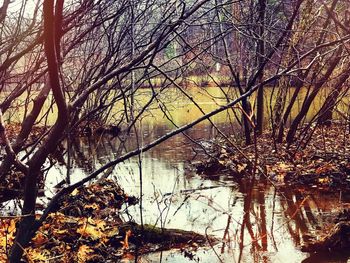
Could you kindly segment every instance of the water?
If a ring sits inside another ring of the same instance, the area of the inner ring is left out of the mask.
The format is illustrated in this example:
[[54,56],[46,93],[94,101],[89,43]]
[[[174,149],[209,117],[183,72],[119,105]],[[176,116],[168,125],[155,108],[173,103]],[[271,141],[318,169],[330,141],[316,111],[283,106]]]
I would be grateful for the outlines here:
[[[227,87],[220,89],[216,87],[208,87],[204,88],[196,87],[186,87],[187,97],[176,88],[168,88],[164,91],[160,92],[160,88],[155,90],[161,93],[156,98],[165,105],[172,120],[178,125],[183,125],[202,116],[201,110],[207,113],[214,110],[219,106],[224,105],[228,102],[239,97],[237,88]],[[22,94],[13,104],[13,107],[4,114],[4,120],[10,123],[22,122],[25,113],[29,113],[24,108],[26,104],[23,102],[29,101],[29,111],[33,105],[33,99],[38,94],[37,90]],[[143,116],[143,123],[156,129],[160,125],[169,127],[173,126],[169,120],[164,116],[164,112],[160,109],[157,101],[153,101],[149,106],[149,110]],[[40,116],[41,122],[51,126],[57,119],[57,111],[56,107],[51,107],[53,100],[52,93],[45,102],[44,107]],[[265,87],[265,118],[268,123],[270,120],[270,110],[276,103],[277,90],[270,87]],[[134,109],[137,111],[142,109],[148,102],[152,95],[151,89],[139,89],[134,96],[135,104]],[[311,106],[306,119],[308,122],[316,114],[322,105],[330,89],[322,89]],[[217,123],[223,124],[235,119],[233,111],[240,117],[241,110],[235,107],[227,111],[225,111],[210,118]],[[291,111],[291,120],[297,115],[302,105],[305,95],[309,92],[307,88],[302,88]],[[123,108],[122,102],[114,104],[109,121],[119,123],[118,119]],[[348,111],[349,96],[347,93],[338,105],[338,109],[344,113]],[[9,94],[8,92],[1,92],[0,97],[1,101],[5,100]],[[287,94],[287,102],[292,96],[294,89],[290,88]],[[252,105],[255,106],[255,92],[250,98]],[[194,100],[200,108],[194,105],[188,97]]]
[[[350,201],[349,197],[340,193],[323,194],[316,191],[309,193],[287,187],[277,189],[264,178],[238,180],[234,175],[222,174],[204,177],[196,174],[192,169],[189,161],[203,158],[203,155],[196,155],[193,150],[194,146],[182,134],[167,141],[150,151],[142,154],[143,200],[143,222],[169,228],[177,228],[215,236],[221,241],[213,247],[199,248],[194,251],[194,258],[200,262],[281,262],[285,263],[303,262],[348,262],[344,259],[329,258],[325,261],[309,258],[309,254],[300,251],[300,247],[330,222],[335,214],[342,209],[349,207]],[[79,180],[87,173],[94,170],[112,159],[118,144],[118,140],[107,138],[89,140],[85,138],[73,142],[73,167],[71,178],[73,182]],[[140,191],[139,168],[138,157],[116,166],[110,176],[118,181],[128,194],[139,196]],[[139,262],[193,262],[183,251],[175,250],[154,253],[142,256]],[[66,172],[64,166],[58,166],[49,173],[48,190],[66,176]],[[193,138],[208,138],[214,134],[209,124],[203,124],[188,132]],[[157,128],[144,126],[144,134],[152,135],[148,139],[156,138],[170,129],[166,126],[159,125]],[[122,214],[125,220],[134,220],[141,223],[139,206],[128,207],[128,213]],[[221,125],[222,129],[229,133],[230,125]],[[47,196],[53,193],[46,191]]]
[[[221,241],[212,247],[194,249],[194,259],[200,262],[281,262],[285,263],[304,262],[347,262],[347,256],[313,258],[307,253],[302,253],[299,248],[313,236],[317,236],[320,230],[331,221],[332,216],[342,209],[349,207],[349,198],[342,193],[323,194],[316,191],[309,193],[289,188],[277,189],[263,178],[238,180],[234,175],[221,174],[204,177],[196,174],[191,168],[190,161],[206,158],[192,150],[197,147],[182,135],[177,135],[148,152],[142,154],[141,159],[143,202],[143,222],[169,228],[177,228],[215,236]],[[118,156],[117,151],[120,141],[109,138],[75,138],[72,142],[72,160],[71,181],[74,183],[104,164]],[[139,196],[140,192],[139,158],[133,158],[113,168],[111,175],[125,190],[128,194]],[[162,112],[155,106],[141,124],[138,123],[138,130],[142,136],[141,145],[160,137],[173,128]],[[177,93],[170,92],[162,99],[169,101],[173,119],[179,126],[199,117],[202,113]],[[190,93],[200,104],[204,111],[208,112],[223,104],[222,93],[217,89],[211,88],[206,90],[190,89]],[[183,251],[174,250],[143,255],[139,262],[193,262]],[[44,197],[38,202],[46,203],[46,198],[53,195],[53,187],[67,176],[66,166],[58,164],[48,171]],[[218,134],[207,121],[186,132],[194,139],[209,139]],[[228,134],[238,133],[229,122],[234,119],[232,114],[225,112],[212,118],[216,124]],[[125,220],[133,219],[137,222],[141,222],[139,206],[129,207],[127,213],[122,214]],[[21,120],[23,116],[20,110],[14,115],[8,116],[9,121]],[[310,112],[310,117],[318,109],[322,99],[317,99]],[[144,90],[139,99],[140,105],[147,101],[147,90]],[[127,149],[135,149],[136,144],[134,139],[126,144]],[[295,115],[301,103],[299,99],[291,115]],[[54,110],[46,122],[53,123],[55,116]],[[233,90],[230,94],[232,99],[237,96]],[[268,100],[270,94],[266,94]]]

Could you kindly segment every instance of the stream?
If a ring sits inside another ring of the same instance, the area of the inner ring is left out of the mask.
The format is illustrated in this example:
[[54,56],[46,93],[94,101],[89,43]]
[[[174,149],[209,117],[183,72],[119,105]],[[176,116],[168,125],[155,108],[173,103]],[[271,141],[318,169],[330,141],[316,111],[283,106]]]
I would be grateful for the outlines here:
[[[138,262],[280,262],[288,263],[301,262],[347,262],[347,256],[313,258],[307,253],[301,253],[300,247],[331,221],[333,216],[342,209],[349,207],[350,197],[342,193],[332,193],[326,194],[315,191],[309,193],[286,187],[278,189],[264,178],[256,179],[239,179],[229,174],[217,174],[209,176],[197,175],[189,162],[201,159],[205,156],[195,151],[198,146],[192,144],[181,134],[167,141],[141,156],[143,201],[142,217],[143,223],[152,224],[162,227],[194,231],[203,234],[213,235],[222,241],[212,247],[198,248],[190,255],[177,249],[143,255]],[[76,140],[72,145],[73,168],[71,172],[71,179],[73,183],[112,159],[119,140],[107,138],[97,140],[82,138]],[[140,196],[140,179],[139,158],[135,158],[116,166],[110,176],[116,180],[129,195]],[[209,139],[216,134],[209,124],[202,124],[192,129],[187,133],[193,138]],[[47,189],[51,189],[65,177],[66,171],[64,166],[57,166],[48,173]],[[156,138],[171,129],[164,125],[156,127],[152,126],[143,126],[144,137],[150,139]],[[134,220],[141,224],[140,206],[133,206],[126,209],[122,215],[125,220]],[[231,126],[221,124],[220,128],[229,133]],[[45,196],[50,196],[51,191],[47,191]]]
[[[199,147],[188,140],[184,135],[180,134],[168,140],[149,151],[142,153],[140,160],[136,157],[118,165],[111,172],[110,177],[117,181],[127,194],[140,197],[140,170],[142,174],[142,223],[153,224],[161,227],[182,229],[215,236],[220,240],[219,244],[202,248],[194,248],[186,252],[176,249],[142,255],[136,262],[281,262],[285,263],[304,262],[349,262],[346,255],[329,256],[325,255],[317,257],[301,252],[300,247],[318,233],[326,224],[331,222],[333,216],[342,209],[350,207],[350,197],[344,193],[321,193],[314,189],[310,192],[284,187],[277,188],[265,178],[249,179],[251,178],[240,179],[231,174],[217,174],[206,176],[196,174],[191,163],[207,157],[199,151]],[[119,139],[108,137],[98,138],[94,137],[72,138],[70,155],[72,163],[70,178],[72,183],[78,181],[91,172],[118,156]],[[173,126],[162,117],[162,112],[151,112],[151,118],[139,125],[140,138],[139,143],[144,145],[172,130]],[[67,173],[66,166],[58,162],[47,174],[45,189],[45,196],[40,198],[39,202],[46,203],[47,197],[54,196],[53,187],[66,178]],[[198,117],[201,113],[187,106],[183,98],[176,100],[169,98],[174,104],[174,120],[180,125]],[[193,138],[204,141],[214,137],[218,134],[207,121],[186,132]],[[227,113],[222,113],[212,119],[227,135],[237,131],[229,124],[233,116]],[[126,221],[131,219],[141,224],[140,206],[124,207],[123,216]],[[206,91],[199,98],[206,113],[216,108],[219,100],[203,99]],[[135,139],[125,146],[128,150],[136,148]],[[12,204],[4,204],[3,212],[14,208]],[[213,91],[218,92],[218,89],[208,89],[213,97]],[[13,119],[21,117],[20,112],[18,116],[9,116]],[[197,90],[193,90],[193,94],[199,94]],[[222,95],[216,94],[216,99]]]

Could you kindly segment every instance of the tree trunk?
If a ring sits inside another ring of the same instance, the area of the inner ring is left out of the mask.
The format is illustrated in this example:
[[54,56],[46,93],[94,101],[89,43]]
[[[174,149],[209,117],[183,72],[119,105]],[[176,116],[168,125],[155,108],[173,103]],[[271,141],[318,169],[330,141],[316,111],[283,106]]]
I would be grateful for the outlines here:
[[284,128],[290,114],[292,110],[294,104],[302,87],[303,87],[304,82],[301,81],[295,88],[294,92],[291,99],[290,100],[288,105],[279,124],[279,128],[278,132],[277,141],[278,143],[282,143],[283,139]]
[[348,66],[343,72],[342,76],[339,79],[336,83],[334,87],[334,89],[331,93],[326,99],[319,112],[318,124],[323,125],[330,125],[332,121],[333,117],[333,111],[336,104],[344,83],[346,82],[350,75],[350,69]]
[[[24,202],[22,212],[23,218],[20,223],[15,240],[10,252],[10,262],[15,263],[20,262],[24,251],[23,250],[28,244],[37,230],[35,218],[35,206],[37,195],[37,186],[41,172],[41,168],[47,157],[51,153],[55,150],[64,133],[68,123],[68,111],[64,96],[60,84],[56,49],[59,42],[55,40],[54,7],[54,0],[45,0],[43,4],[44,20],[44,42],[45,52],[47,59],[48,69],[51,89],[58,109],[58,116],[55,124],[45,141],[28,161],[28,171],[25,175],[24,198]],[[58,0],[58,2],[63,2],[63,0]],[[61,14],[55,14],[59,16]]]
[[[12,146],[13,149],[16,154],[20,152],[28,137],[36,120],[39,115],[42,108],[46,99],[50,89],[48,82],[46,85],[40,92],[33,102],[33,108],[28,116],[23,121],[21,126],[21,130]],[[1,163],[0,168],[0,180],[4,179],[14,161],[13,156],[9,155],[6,155]]]
[[251,134],[252,126],[250,120],[249,121],[248,116],[251,116],[252,112],[252,108],[250,103],[248,99],[247,98],[243,98],[245,99],[242,99],[242,107],[244,111],[242,114],[243,124],[244,133],[246,145],[250,145],[252,142],[251,138]]
[[343,48],[339,48],[335,55],[335,56],[331,61],[329,66],[325,74],[315,85],[312,92],[311,93],[305,100],[303,105],[300,111],[296,117],[293,121],[288,132],[287,137],[286,139],[288,143],[292,143],[294,140],[297,129],[300,124],[302,120],[307,114],[312,102],[322,87],[329,78],[338,64],[342,57],[341,56]]
[[[299,82],[298,83],[296,87],[292,97],[287,108],[279,125],[279,129],[278,133],[277,142],[282,143],[283,139],[283,136],[285,125],[290,114],[293,106],[295,102],[300,91],[304,84],[304,82],[303,82],[306,78],[310,72],[312,68],[313,67],[309,67],[304,73],[301,73],[301,80],[303,80],[303,81]],[[317,41],[316,42],[316,46],[320,45],[324,40],[326,31],[325,29],[324,31],[322,31]],[[323,28],[327,29],[329,27],[330,23],[330,16],[328,15],[326,20],[325,20],[323,24]],[[334,0],[330,9],[332,11],[333,11],[338,1],[339,0]],[[316,71],[315,70],[314,76],[315,75]]]
[[[258,19],[258,38],[259,38],[257,42],[257,68],[260,68],[264,61],[265,46],[264,39],[265,16],[266,6],[266,0],[259,0],[258,5],[259,18]],[[261,134],[263,130],[264,114],[264,87],[260,86],[258,90],[257,99],[257,115],[256,130],[258,134]],[[263,78],[263,71],[260,71],[260,72],[257,78],[258,83],[261,83]]]

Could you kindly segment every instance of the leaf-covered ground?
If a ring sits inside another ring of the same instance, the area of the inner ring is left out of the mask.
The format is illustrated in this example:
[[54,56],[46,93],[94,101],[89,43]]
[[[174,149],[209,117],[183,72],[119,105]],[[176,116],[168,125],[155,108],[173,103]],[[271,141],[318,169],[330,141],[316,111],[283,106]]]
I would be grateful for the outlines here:
[[[61,262],[65,263],[76,262],[118,262],[123,259],[127,260],[133,259],[136,248],[138,254],[148,253],[154,251],[180,247],[186,253],[197,249],[199,245],[204,245],[209,238],[212,243],[216,239],[188,231],[173,229],[162,229],[149,225],[141,226],[132,222],[122,222],[119,212],[122,207],[135,204],[139,201],[134,197],[126,195],[118,184],[111,180],[104,179],[87,186],[82,186],[60,200],[32,240],[29,247],[25,249],[24,255],[26,262]],[[10,248],[14,241],[17,225],[20,219],[19,217],[0,217],[0,262],[7,262]]]
[[[128,197],[118,185],[110,180],[104,180],[85,187],[80,187],[65,197],[57,204],[55,212],[50,214],[45,223],[39,230],[30,245],[30,247],[25,249],[25,257],[28,262],[48,262],[50,259],[53,262],[104,262],[108,260],[119,259],[126,253],[128,234],[119,232],[119,227],[121,223],[119,216],[119,210],[123,204],[127,203],[134,204],[137,200],[133,197]],[[0,262],[6,262],[10,247],[13,243],[16,229],[16,225],[19,220],[18,216],[11,218],[2,218],[0,228],[0,240],[1,244],[0,257]]]
[[283,143],[279,144],[274,142],[270,132],[258,137],[255,144],[240,147],[238,143],[234,146],[230,144],[222,142],[215,142],[209,147],[213,157],[196,165],[198,173],[210,175],[214,173],[223,172],[230,173],[234,177],[250,176],[255,173],[266,177],[275,184],[280,185],[294,185],[300,187],[315,188],[327,191],[342,188],[350,189],[350,144],[349,127],[346,125],[334,125],[332,126],[318,127],[310,130],[311,136],[303,138],[290,145]]

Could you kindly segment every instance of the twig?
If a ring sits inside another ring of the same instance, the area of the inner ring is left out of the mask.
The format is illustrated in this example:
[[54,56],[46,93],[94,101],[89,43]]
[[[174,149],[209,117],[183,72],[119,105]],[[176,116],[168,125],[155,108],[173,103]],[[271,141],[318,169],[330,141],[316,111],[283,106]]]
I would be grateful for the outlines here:
[[11,158],[18,169],[24,173],[27,173],[28,169],[28,166],[23,163],[18,159],[16,154],[12,147],[12,146],[6,132],[5,126],[3,118],[2,110],[0,108],[0,134],[1,138],[5,144],[5,148],[6,152]]
[[213,246],[213,245],[210,240],[209,235],[208,237],[207,231],[209,227],[210,226],[206,227],[205,231],[205,235],[208,242],[208,243],[218,259],[221,263],[225,262],[220,258],[220,256],[216,251]]

